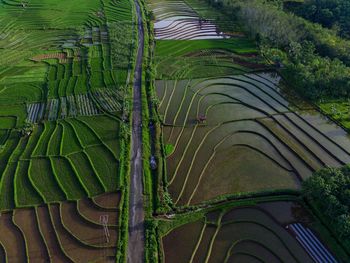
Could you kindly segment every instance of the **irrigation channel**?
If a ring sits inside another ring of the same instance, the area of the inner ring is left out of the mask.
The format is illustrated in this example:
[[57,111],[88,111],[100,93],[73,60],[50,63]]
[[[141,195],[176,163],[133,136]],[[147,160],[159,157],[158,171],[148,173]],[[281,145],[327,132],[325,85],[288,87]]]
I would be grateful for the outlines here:
[[143,198],[142,162],[142,129],[141,125],[142,121],[141,106],[142,108],[141,97],[142,65],[144,42],[144,35],[141,11],[138,0],[135,0],[138,29],[138,47],[137,56],[134,79],[133,96],[133,119],[132,123],[131,160],[130,187],[129,225],[128,252],[128,262],[133,263],[144,262],[144,221]]

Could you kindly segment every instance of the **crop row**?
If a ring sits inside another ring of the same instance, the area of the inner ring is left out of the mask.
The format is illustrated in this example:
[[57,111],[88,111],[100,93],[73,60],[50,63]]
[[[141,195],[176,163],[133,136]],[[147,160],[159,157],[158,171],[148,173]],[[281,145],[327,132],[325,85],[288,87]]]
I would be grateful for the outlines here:
[[108,30],[106,27],[100,26],[102,27],[92,26],[94,27],[86,28],[86,29],[83,36],[83,45],[86,46],[95,46],[103,44],[108,44],[109,40],[108,34]]
[[[1,210],[22,206],[29,206],[43,202],[49,202],[70,199],[76,199],[86,195],[93,196],[100,193],[117,189],[119,168],[118,164],[119,152],[119,125],[116,120],[103,116],[93,120],[89,118],[73,119],[57,122],[47,122],[36,127],[30,137],[23,137],[16,141],[16,134],[12,132],[6,146],[5,151],[1,152],[1,159],[4,163],[4,170],[1,170],[0,193],[1,199]],[[95,125],[96,121],[100,122],[103,126]]]
[[183,1],[154,1],[149,4],[157,20],[154,24],[155,35],[155,39],[160,40],[184,40],[207,39],[215,39],[228,38],[229,36],[221,32],[213,22],[201,19],[195,11]]
[[117,23],[129,22],[133,20],[132,16],[132,3],[128,0],[119,0],[121,1],[115,0],[103,0],[104,4],[104,9],[107,21],[110,22],[119,22]]
[[195,78],[224,76],[243,73],[265,67],[260,59],[256,54],[256,48],[253,42],[245,38],[230,38],[226,39],[215,39],[193,40],[158,40],[155,52],[156,60],[157,78],[164,79],[190,79]]
[[[110,45],[105,44],[89,47],[89,55],[85,52],[80,52],[79,57],[69,58],[67,63],[60,63],[58,64],[55,62],[49,66],[47,77],[47,84],[49,88],[48,95],[49,98],[54,98],[63,97],[75,94],[75,95],[88,92],[87,91],[88,82],[90,82],[94,90],[96,90],[104,87],[113,88],[117,88],[117,84],[115,80],[115,75],[111,69]],[[91,69],[88,75],[87,74],[88,67]]]
[[105,90],[100,90],[92,92],[92,93],[76,95],[71,95],[67,97],[61,97],[58,99],[53,99],[49,100],[46,106],[46,111],[45,108],[45,103],[36,103],[27,105],[27,122],[33,123],[37,123],[44,119],[46,119],[50,121],[54,121],[58,119],[64,119],[68,117],[85,116],[89,116],[98,115],[102,113],[96,106],[94,102],[91,98],[93,95],[102,109],[107,112],[116,112],[121,110],[122,106],[121,102],[122,98],[120,94],[113,90],[107,89]]
[[73,202],[64,202],[26,209],[17,209],[11,212],[1,214],[0,223],[1,234],[0,239],[0,259],[4,262],[45,262],[49,261],[58,262],[89,262],[94,261],[113,262],[116,252],[119,231],[118,226],[119,193],[110,193],[91,199],[83,199]]

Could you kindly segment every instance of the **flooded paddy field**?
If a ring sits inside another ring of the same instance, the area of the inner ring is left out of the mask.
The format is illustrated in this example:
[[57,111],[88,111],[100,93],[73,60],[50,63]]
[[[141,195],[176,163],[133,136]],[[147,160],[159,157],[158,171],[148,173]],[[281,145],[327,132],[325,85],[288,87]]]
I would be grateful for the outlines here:
[[258,73],[204,79],[182,80],[158,80],[156,84],[159,101],[159,112],[163,120],[163,144],[174,146],[174,150],[167,158],[167,172],[168,188],[176,205],[197,204],[223,195],[279,189],[299,189],[302,181],[307,178],[315,171],[327,165],[337,167],[350,162],[350,141],[348,136],[339,128],[315,110],[301,108],[283,94],[279,87],[279,77],[266,73]]

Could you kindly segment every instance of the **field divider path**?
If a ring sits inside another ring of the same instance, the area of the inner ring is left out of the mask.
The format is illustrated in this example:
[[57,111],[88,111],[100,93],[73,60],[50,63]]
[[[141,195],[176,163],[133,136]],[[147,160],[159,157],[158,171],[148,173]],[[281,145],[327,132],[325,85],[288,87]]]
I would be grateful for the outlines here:
[[128,254],[128,263],[139,263],[144,262],[144,248],[145,244],[144,221],[143,194],[143,181],[142,158],[142,130],[141,126],[142,120],[142,103],[141,98],[142,76],[142,68],[144,45],[144,31],[141,10],[138,0],[134,0],[136,8],[138,35],[138,46],[133,85],[133,108],[131,146],[131,162],[130,185],[129,220]]

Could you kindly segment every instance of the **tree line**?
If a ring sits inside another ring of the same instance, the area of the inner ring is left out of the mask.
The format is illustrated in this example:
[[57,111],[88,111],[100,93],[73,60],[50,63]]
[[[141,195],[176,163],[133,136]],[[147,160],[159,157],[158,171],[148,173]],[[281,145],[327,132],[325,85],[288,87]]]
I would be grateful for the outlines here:
[[304,1],[284,1],[284,6],[285,10],[291,11],[297,15],[302,17],[312,22],[320,24],[325,27],[333,29],[337,31],[339,35],[343,37],[350,38],[350,0],[306,0]]
[[312,100],[318,100],[326,98],[337,98],[350,97],[350,41],[340,37],[335,30],[325,28],[318,24],[313,23],[303,18],[284,10],[280,0],[205,0],[211,5],[221,10],[234,20],[240,22],[251,38],[255,39],[261,49],[262,53],[269,61],[277,66],[284,77],[287,78],[289,83],[294,83],[294,87],[298,90],[301,95]]
[[328,223],[348,250],[350,249],[350,170],[350,166],[349,165],[339,168],[325,168],[318,171],[312,176],[302,183],[302,191],[304,196],[317,210],[323,214]]

